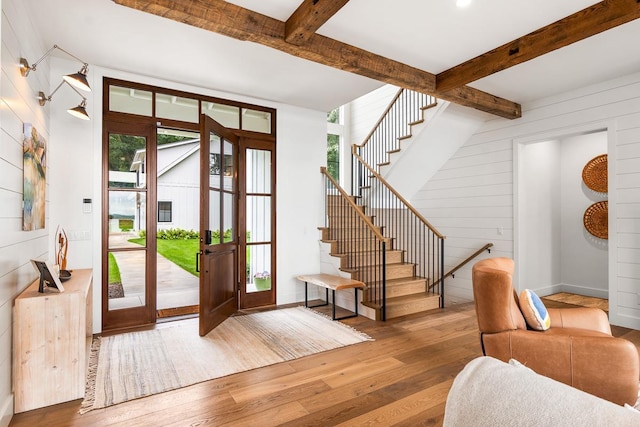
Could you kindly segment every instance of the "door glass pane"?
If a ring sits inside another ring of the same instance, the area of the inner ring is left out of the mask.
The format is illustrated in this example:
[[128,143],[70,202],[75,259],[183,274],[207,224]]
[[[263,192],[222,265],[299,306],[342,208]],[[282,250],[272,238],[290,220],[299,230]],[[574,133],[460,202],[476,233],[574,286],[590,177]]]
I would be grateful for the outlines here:
[[146,246],[146,192],[124,191],[115,191],[111,190],[109,193],[109,204],[108,208],[109,220],[109,249],[136,247],[137,248]]
[[271,151],[252,149],[246,149],[246,168],[247,174],[246,178],[247,186],[247,193],[254,193],[271,194]]
[[234,215],[235,215],[234,208],[234,202],[235,198],[233,194],[229,193],[223,193],[224,197],[223,199],[224,209],[223,216],[224,214],[223,223],[224,235],[225,239],[224,240],[225,242],[235,240]]
[[211,133],[209,137],[210,138],[209,171],[209,183],[210,187],[215,189],[219,189],[221,185],[220,177],[222,169],[222,161],[220,157],[220,139],[216,134]]
[[116,310],[120,309],[145,306],[145,266],[146,250],[137,250],[135,251],[112,251],[108,253],[108,306],[109,310]]
[[146,138],[140,136],[120,134],[109,134],[109,150],[108,159],[109,173],[109,188],[144,188],[146,185]]
[[247,196],[246,200],[247,212],[246,210],[247,236],[250,242],[267,242],[271,241],[271,196]]
[[242,108],[242,129],[244,130],[257,132],[264,133],[271,133],[271,113],[263,111]]
[[124,87],[109,85],[109,110],[115,112],[127,113],[141,115],[150,117],[152,114],[152,92]]
[[233,186],[235,174],[234,166],[234,156],[233,145],[228,141],[224,139],[224,146],[222,168],[222,173],[224,177],[224,189],[227,191],[231,191],[235,190]]
[[[220,227],[221,222],[220,213],[220,200],[221,194],[219,191],[211,190],[209,194],[209,225],[212,235],[211,244],[216,245],[222,243],[222,237]],[[225,232],[222,230],[222,234]]]
[[240,111],[238,107],[216,103],[203,101],[202,104],[202,113],[212,118],[217,122],[227,128],[235,129],[239,129],[239,125]]
[[198,109],[199,101],[195,99],[188,98],[171,95],[156,93],[156,117],[189,122],[198,123],[199,119],[199,113]]
[[266,244],[264,245],[251,245],[247,247],[247,275],[246,292],[248,293],[261,291],[271,289],[271,244]]

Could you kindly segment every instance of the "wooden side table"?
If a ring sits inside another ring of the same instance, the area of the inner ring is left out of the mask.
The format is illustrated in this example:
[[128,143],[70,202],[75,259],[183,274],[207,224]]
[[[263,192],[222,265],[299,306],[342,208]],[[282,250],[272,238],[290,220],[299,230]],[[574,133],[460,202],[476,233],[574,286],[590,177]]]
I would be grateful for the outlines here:
[[64,292],[51,291],[43,293],[38,292],[38,279],[18,296],[14,301],[13,344],[13,360],[14,412],[18,413],[84,397],[87,365],[92,336],[92,269],[76,269],[69,280],[64,282]]

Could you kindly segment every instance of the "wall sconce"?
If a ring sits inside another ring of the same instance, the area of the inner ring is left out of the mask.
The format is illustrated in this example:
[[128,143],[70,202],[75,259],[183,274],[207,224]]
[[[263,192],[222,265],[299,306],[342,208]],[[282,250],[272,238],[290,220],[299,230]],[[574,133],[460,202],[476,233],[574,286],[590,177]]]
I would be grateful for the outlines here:
[[48,56],[50,55],[53,50],[57,49],[65,53],[83,64],[83,65],[79,72],[72,74],[66,75],[62,78],[73,86],[85,91],[91,91],[87,78],[88,64],[72,54],[57,45],[55,45],[46,52],[31,66],[25,58],[20,58],[20,69],[22,76],[27,77],[31,71],[36,71],[38,64]]
[[86,110],[86,98],[73,86],[66,80],[63,79],[53,92],[47,97],[44,92],[40,91],[37,98],[40,106],[44,106],[46,102],[51,101],[53,96],[60,88],[65,83],[69,85],[75,92],[83,98],[82,102],[77,106],[73,108],[67,110],[67,112],[75,117],[79,118],[83,120],[91,120]]

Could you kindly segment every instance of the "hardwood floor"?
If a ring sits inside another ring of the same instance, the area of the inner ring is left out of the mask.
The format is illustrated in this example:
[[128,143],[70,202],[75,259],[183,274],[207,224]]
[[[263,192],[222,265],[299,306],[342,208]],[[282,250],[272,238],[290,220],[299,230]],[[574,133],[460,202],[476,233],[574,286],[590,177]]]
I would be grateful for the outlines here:
[[[210,381],[79,415],[79,400],[16,415],[9,426],[46,426],[50,427],[73,426],[261,426],[325,426],[370,424],[404,426],[434,426],[442,424],[447,394],[454,378],[464,365],[481,353],[473,303],[452,306],[426,314],[415,314],[380,323],[363,317],[348,319],[342,322],[368,334],[376,340]],[[640,348],[640,332],[623,328],[614,328],[614,335],[629,339]]]
[[608,312],[609,308],[608,300],[606,299],[592,297],[573,294],[568,293],[564,292],[554,294],[543,297],[543,299],[548,300],[556,301],[578,306],[586,307],[590,307],[602,309],[603,311]]

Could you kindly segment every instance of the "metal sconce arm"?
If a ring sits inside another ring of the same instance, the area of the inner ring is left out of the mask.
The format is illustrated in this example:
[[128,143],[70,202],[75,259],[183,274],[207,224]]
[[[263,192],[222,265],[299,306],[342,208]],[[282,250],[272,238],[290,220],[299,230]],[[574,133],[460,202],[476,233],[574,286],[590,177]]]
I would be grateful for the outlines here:
[[54,44],[52,48],[45,52],[38,60],[33,63],[33,65],[29,66],[28,61],[24,58],[20,58],[20,68],[22,76],[27,76],[32,71],[36,71],[38,64],[48,56],[50,55],[53,50],[57,49],[65,53],[83,64],[83,69],[88,69],[88,64],[66,50]]

